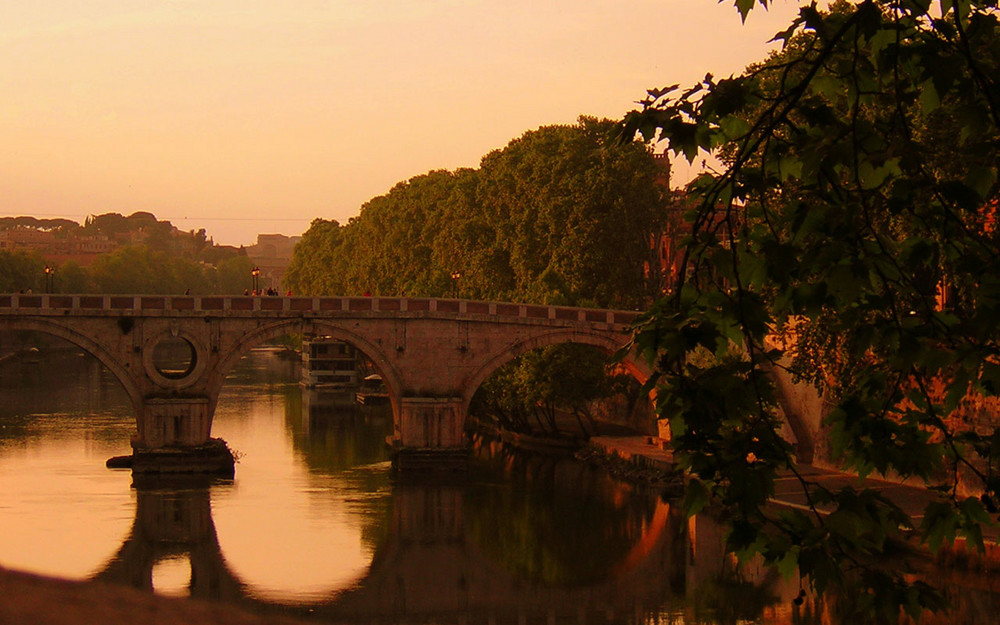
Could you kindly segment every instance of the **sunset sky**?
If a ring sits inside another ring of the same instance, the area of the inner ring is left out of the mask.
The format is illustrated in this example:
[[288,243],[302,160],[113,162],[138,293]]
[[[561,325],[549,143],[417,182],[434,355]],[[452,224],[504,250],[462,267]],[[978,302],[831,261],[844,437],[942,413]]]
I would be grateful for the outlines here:
[[33,0],[0,4],[0,207],[0,216],[31,215],[82,220],[91,213],[149,211],[183,229],[205,228],[218,244],[253,244],[257,233],[301,234],[315,217],[347,221],[369,198],[386,193],[395,183],[432,170],[477,167],[482,156],[539,125],[573,123],[580,114],[620,119],[649,88],[695,81],[707,72],[726,77],[767,54],[767,42],[797,11],[794,0],[778,0],[769,13],[755,10],[745,26],[728,0],[561,0]]

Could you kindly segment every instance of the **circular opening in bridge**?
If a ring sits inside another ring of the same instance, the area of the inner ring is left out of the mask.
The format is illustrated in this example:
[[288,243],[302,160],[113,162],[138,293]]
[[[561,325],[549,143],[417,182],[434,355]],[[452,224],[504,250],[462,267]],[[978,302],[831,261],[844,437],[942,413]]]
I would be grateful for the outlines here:
[[153,357],[153,363],[158,373],[169,379],[181,379],[187,377],[194,369],[197,362],[196,351],[193,345],[188,341],[179,337],[166,337],[158,342],[154,348]]

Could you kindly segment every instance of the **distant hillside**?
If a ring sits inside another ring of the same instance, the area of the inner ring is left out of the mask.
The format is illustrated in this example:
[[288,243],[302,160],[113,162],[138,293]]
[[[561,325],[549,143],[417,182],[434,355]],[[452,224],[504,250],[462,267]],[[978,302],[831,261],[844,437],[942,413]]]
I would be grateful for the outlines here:
[[150,212],[136,212],[128,216],[117,213],[107,213],[88,217],[83,224],[67,219],[42,219],[30,216],[6,217],[0,219],[0,250],[35,252],[50,262],[58,264],[73,261],[87,267],[99,256],[127,246],[145,246],[152,250],[215,265],[229,257],[240,255],[239,248],[228,246],[216,246],[203,228],[197,231],[182,231],[166,220],[159,220]]
[[147,212],[137,212],[127,216],[112,212],[88,217],[83,225],[69,219],[42,219],[26,216],[0,218],[0,291],[13,292],[52,292],[154,293],[239,294],[253,286],[251,270],[255,265],[243,248],[215,245],[204,229],[183,231]]

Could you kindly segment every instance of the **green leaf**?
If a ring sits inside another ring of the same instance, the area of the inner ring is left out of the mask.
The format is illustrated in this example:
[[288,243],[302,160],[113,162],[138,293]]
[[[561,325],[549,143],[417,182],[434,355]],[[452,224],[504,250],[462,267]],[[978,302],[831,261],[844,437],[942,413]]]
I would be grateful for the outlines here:
[[923,520],[920,528],[925,542],[933,553],[937,552],[943,544],[953,542],[956,535],[959,522],[958,516],[955,510],[948,502],[932,501],[925,507]]
[[744,118],[734,115],[730,115],[720,119],[720,128],[724,136],[725,140],[735,140],[744,137],[750,130],[750,126]]
[[846,94],[843,82],[836,76],[831,74],[820,73],[809,82],[809,88],[814,92],[821,95],[829,101],[834,102]]
[[741,19],[744,23],[750,12],[753,8],[755,4],[756,0],[735,0],[735,5],[740,13]]
[[965,178],[965,185],[976,192],[983,202],[987,199],[997,182],[998,176],[997,168],[978,165],[974,165],[969,168]]
[[876,164],[869,160],[862,160],[858,166],[858,174],[863,189],[868,190],[872,190],[879,187],[891,176],[898,176],[901,172],[899,165],[900,159],[894,158],[888,160],[881,164]]
[[689,518],[700,512],[710,502],[710,493],[701,480],[691,478],[688,482],[686,486],[683,506],[686,514]]
[[928,79],[919,85],[919,100],[922,112],[925,117],[939,108],[941,104],[940,98],[936,87],[933,80]]

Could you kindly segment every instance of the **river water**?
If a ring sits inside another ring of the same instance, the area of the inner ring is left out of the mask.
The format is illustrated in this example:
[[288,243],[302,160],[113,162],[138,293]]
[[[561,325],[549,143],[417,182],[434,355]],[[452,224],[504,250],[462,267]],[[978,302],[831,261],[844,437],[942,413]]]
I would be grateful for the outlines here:
[[[348,398],[305,391],[298,386],[299,365],[276,350],[259,349],[247,356],[227,381],[213,424],[213,434],[228,441],[239,457],[234,480],[157,480],[134,482],[130,471],[106,469],[105,459],[128,453],[134,423],[126,396],[111,375],[90,358],[69,350],[4,361],[0,370],[0,566],[74,579],[100,579],[164,594],[231,603],[256,612],[289,614],[322,622],[527,624],[790,623],[830,622],[819,601],[793,607],[799,581],[754,568],[733,574],[730,559],[722,550],[722,529],[706,519],[687,519],[655,493],[611,480],[599,471],[571,460],[520,456],[493,444],[479,444],[468,475],[415,479],[393,478],[384,439],[393,429],[388,408],[355,406]],[[975,615],[996,614],[992,591],[972,595]]]

